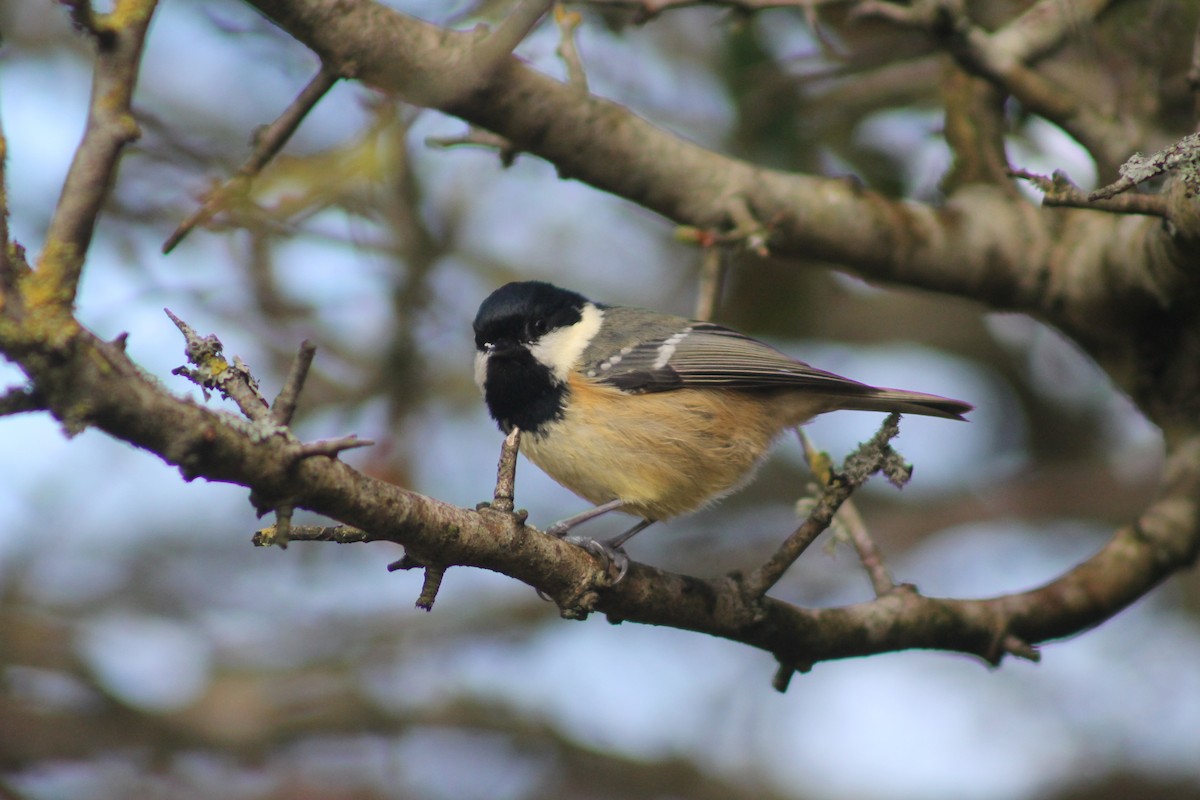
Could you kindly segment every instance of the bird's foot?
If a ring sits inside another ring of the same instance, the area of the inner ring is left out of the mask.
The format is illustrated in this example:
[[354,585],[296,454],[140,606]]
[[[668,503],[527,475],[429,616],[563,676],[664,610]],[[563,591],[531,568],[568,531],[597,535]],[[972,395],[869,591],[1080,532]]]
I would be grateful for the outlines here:
[[630,559],[621,546],[622,536],[611,540],[599,540],[587,537],[565,536],[564,541],[582,548],[601,561],[610,577],[613,585],[619,583],[625,576],[629,569]]

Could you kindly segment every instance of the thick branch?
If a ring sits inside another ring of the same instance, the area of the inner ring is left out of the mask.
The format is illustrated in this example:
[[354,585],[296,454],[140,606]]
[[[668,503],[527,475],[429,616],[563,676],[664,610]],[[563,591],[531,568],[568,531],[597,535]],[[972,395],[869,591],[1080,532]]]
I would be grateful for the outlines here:
[[[555,164],[560,173],[630,200],[679,223],[706,231],[737,227],[732,209],[739,202],[770,229],[767,245],[774,256],[816,259],[841,264],[865,277],[974,298],[994,306],[1040,313],[1067,330],[1127,343],[1130,299],[1171,297],[1171,284],[1188,281],[1195,256],[1190,239],[1172,236],[1153,221],[1140,220],[1140,231],[1118,230],[1107,221],[1087,228],[1065,266],[1054,246],[1083,216],[1045,214],[1002,188],[971,187],[954,195],[944,208],[895,202],[850,182],[762,169],[708,150],[659,129],[620,106],[539,74],[513,57],[502,61],[483,88],[464,93],[452,82],[455,66],[468,60],[478,38],[403,16],[368,0],[248,0],[332,65],[355,65],[362,80],[418,104],[434,106],[502,136],[516,150],[533,153]],[[1070,281],[1046,281],[1050,269]],[[1113,271],[1097,280],[1099,269]],[[1148,259],[1161,262],[1147,270]]]
[[842,608],[803,609],[770,598],[750,599],[734,578],[699,579],[633,563],[623,582],[603,589],[596,584],[596,564],[584,550],[523,525],[519,516],[487,508],[480,511],[461,509],[365,476],[340,461],[322,458],[294,460],[294,442],[285,437],[261,437],[244,421],[172,396],[138,370],[119,347],[78,328],[49,358],[25,351],[15,353],[57,416],[85,422],[178,464],[186,476],[245,485],[259,498],[287,497],[291,506],[317,511],[371,534],[361,538],[402,543],[418,564],[478,566],[517,578],[553,598],[568,616],[598,609],[614,619],[670,626],[720,636],[765,650],[800,670],[819,661],[911,648],[936,648],[970,653],[995,663],[1008,651],[1027,651],[1027,644],[1062,637],[1098,624],[1195,559],[1200,546],[1200,435],[1174,444],[1169,460],[1166,489],[1139,521],[1121,530],[1099,554],[1058,580],[1034,591],[988,600],[949,600],[923,597],[902,587],[870,602]]
[[883,17],[904,25],[923,28],[942,42],[960,65],[969,72],[994,82],[1032,111],[1059,125],[1088,149],[1104,168],[1120,163],[1137,138],[1132,121],[1118,119],[1086,103],[1075,93],[1060,85],[1030,66],[1031,62],[1057,49],[1077,26],[1103,13],[1116,0],[1089,0],[1067,4],[1057,0],[1042,0],[994,34],[971,22],[964,4],[942,0],[931,0],[905,5],[883,0],[868,0],[857,8],[859,14]]

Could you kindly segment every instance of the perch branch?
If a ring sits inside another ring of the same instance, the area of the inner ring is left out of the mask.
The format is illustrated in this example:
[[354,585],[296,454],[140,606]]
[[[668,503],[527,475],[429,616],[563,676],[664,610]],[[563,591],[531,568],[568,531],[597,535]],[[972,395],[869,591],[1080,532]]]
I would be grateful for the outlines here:
[[508,512],[514,511],[515,480],[521,432],[519,428],[514,427],[504,440],[497,469],[497,478],[491,507],[499,511]]
[[[295,442],[286,436],[261,436],[242,420],[174,396],[140,373],[120,348],[76,327],[53,360],[27,348],[6,351],[46,393],[46,404],[62,418],[78,397],[92,398],[84,422],[178,464],[185,475],[244,485],[258,498],[287,498],[287,506],[315,511],[370,535],[332,528],[319,538],[400,543],[419,562],[487,568],[523,581],[557,601],[566,615],[584,616],[588,607],[617,619],[696,631],[737,641],[776,655],[782,663],[803,668],[821,661],[910,648],[934,648],[970,653],[995,664],[1006,653],[1028,654],[1025,646],[1061,637],[1095,625],[1116,613],[1170,574],[1194,562],[1200,547],[1200,436],[1171,441],[1163,491],[1137,522],[1121,529],[1098,554],[1057,580],[1027,592],[982,600],[928,598],[901,588],[865,603],[837,608],[803,609],[764,595],[756,597],[734,578],[696,579],[633,562],[623,582],[603,589],[592,588],[596,564],[585,550],[523,525],[514,514],[487,509],[465,510],[363,475],[341,461],[325,458],[294,460]],[[877,457],[847,461],[843,486],[862,480],[881,461],[897,480],[905,474]],[[306,530],[290,531],[293,541]]]

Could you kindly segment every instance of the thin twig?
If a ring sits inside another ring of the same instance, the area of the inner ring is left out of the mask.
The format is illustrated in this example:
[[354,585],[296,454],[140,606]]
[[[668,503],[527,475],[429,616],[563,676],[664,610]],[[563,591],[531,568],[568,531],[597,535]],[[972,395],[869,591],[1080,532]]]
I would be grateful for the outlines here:
[[436,599],[437,594],[441,587],[447,567],[430,565],[425,567],[422,587],[415,605],[426,612],[430,611]]
[[300,349],[292,364],[283,386],[271,406],[271,420],[279,425],[290,425],[295,413],[298,401],[316,352],[316,347],[307,339],[301,342]]
[[964,4],[942,0],[928,0],[907,5],[879,0],[866,0],[855,7],[854,15],[885,19],[900,26],[924,29],[952,55],[961,68],[970,74],[984,78],[999,86],[1033,112],[1057,124],[1078,141],[1103,164],[1113,164],[1128,151],[1129,143],[1137,139],[1129,120],[1119,119],[1029,65],[1060,47],[1084,19],[1098,15],[1112,4],[1113,0],[1082,0],[1066,10],[1054,7],[1065,5],[1059,0],[1042,0],[993,34],[971,20]]
[[[868,576],[876,597],[884,596],[895,588],[895,583],[877,546],[873,540],[858,509],[852,498],[847,498],[836,514],[836,520],[846,532]],[[819,450],[812,442],[803,429],[797,427],[796,431],[806,459],[812,470],[817,465]]]
[[199,385],[205,390],[214,389],[235,402],[246,417],[254,421],[269,421],[270,412],[268,403],[246,365],[237,357],[231,365],[222,355],[223,345],[215,335],[201,337],[186,323],[168,309],[163,309],[185,337],[186,345],[185,352],[189,361],[197,366],[195,370],[182,366],[177,368],[171,373],[186,377]]
[[18,270],[9,255],[9,236],[8,221],[9,209],[6,174],[7,158],[7,139],[0,128],[0,308],[16,302],[18,279]]
[[497,470],[497,479],[495,487],[492,508],[505,512],[512,512],[514,508],[515,484],[515,477],[521,432],[519,428],[514,427],[506,437],[503,443]]
[[342,77],[324,65],[275,121],[255,133],[252,153],[232,177],[223,184],[209,191],[200,206],[180,224],[162,245],[162,253],[169,253],[196,227],[207,223],[233,199],[248,192],[251,182],[286,144],[305,117],[335,84]]
[[[344,525],[331,526],[300,525],[289,527],[289,541],[353,543],[381,541],[360,529]],[[255,532],[252,538],[252,545],[262,547],[276,545],[276,525]]]
[[5,416],[38,411],[44,411],[48,409],[45,401],[35,388],[30,386],[23,386],[19,387],[10,387],[4,394],[0,395],[0,416]]
[[719,245],[704,248],[700,272],[696,306],[694,318],[701,321],[711,321],[717,309],[728,268],[729,248]]
[[100,39],[102,33],[96,23],[96,16],[90,0],[62,0],[63,5],[67,7],[73,27],[78,31]]
[[431,610],[442,584],[445,573],[449,567],[445,565],[427,563],[414,557],[407,553],[402,557],[386,566],[389,572],[403,570],[422,569],[424,572],[422,588],[415,604],[417,608],[427,611]]
[[1200,165],[1200,133],[1191,133],[1163,149],[1147,157],[1137,152],[1118,168],[1122,178],[1115,182],[1092,192],[1088,196],[1088,200],[1108,199],[1152,178],[1169,171],[1180,171],[1191,190],[1196,191],[1198,163]]
[[905,470],[898,472],[894,468],[897,455],[888,444],[899,432],[899,413],[891,413],[886,419],[878,432],[845,459],[841,473],[834,474],[825,487],[809,517],[792,533],[766,562],[744,579],[742,588],[748,598],[760,598],[777,582],[791,565],[831,523],[836,512],[846,499],[874,473],[883,470],[892,482],[900,480]]
[[286,549],[291,539],[291,523],[295,510],[293,505],[284,503],[278,505],[275,509],[276,523],[274,527],[274,538],[272,544],[282,549]]
[[854,0],[574,0],[580,3],[593,6],[625,9],[634,12],[633,23],[639,25],[650,21],[666,11],[699,6],[723,7],[734,12],[745,14],[780,8],[797,8],[807,10],[816,5],[850,4]]
[[1190,66],[1186,76],[1187,82],[1193,94],[1200,93],[1200,20],[1198,20],[1196,30],[1194,34]]
[[501,61],[509,56],[537,25],[555,0],[522,0],[510,14],[478,43],[472,55],[477,74],[485,78],[491,76]]
[[588,86],[587,77],[582,65],[582,61],[575,40],[575,33],[582,21],[582,15],[577,12],[568,12],[561,3],[556,3],[553,15],[560,32],[560,42],[556,49],[556,53],[563,62],[567,72],[568,84],[578,89],[582,92],[587,92]]
[[1082,208],[1113,213],[1147,215],[1167,218],[1170,212],[1168,198],[1158,195],[1129,193],[1102,199],[1093,199],[1094,192],[1090,194],[1078,188],[1062,170],[1057,170],[1049,177],[1020,169],[1012,169],[1008,173],[1015,178],[1027,180],[1044,193],[1043,203],[1047,206]]
[[354,433],[334,439],[320,440],[301,444],[297,452],[297,459],[321,456],[336,458],[341,452],[375,445],[374,440],[360,439]]
[[479,147],[498,151],[502,166],[507,167],[512,165],[520,152],[509,140],[484,129],[471,126],[466,133],[460,136],[446,137],[428,136],[424,141],[427,146],[447,149],[460,146]]

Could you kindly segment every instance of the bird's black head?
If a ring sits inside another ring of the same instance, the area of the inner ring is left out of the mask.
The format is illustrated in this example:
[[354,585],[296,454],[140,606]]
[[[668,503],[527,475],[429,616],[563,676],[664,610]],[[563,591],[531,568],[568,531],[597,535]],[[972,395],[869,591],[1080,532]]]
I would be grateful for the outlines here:
[[490,413],[504,431],[514,426],[535,434],[547,424],[562,416],[567,392],[566,376],[599,322],[599,310],[581,295],[540,281],[512,282],[496,290],[482,302],[474,322],[476,348],[475,379],[483,393]]
[[496,290],[482,302],[474,322],[475,344],[479,351],[490,345],[494,349],[506,349],[514,346],[532,344],[552,330],[579,323],[583,308],[589,302],[582,295],[541,281],[510,282]]

